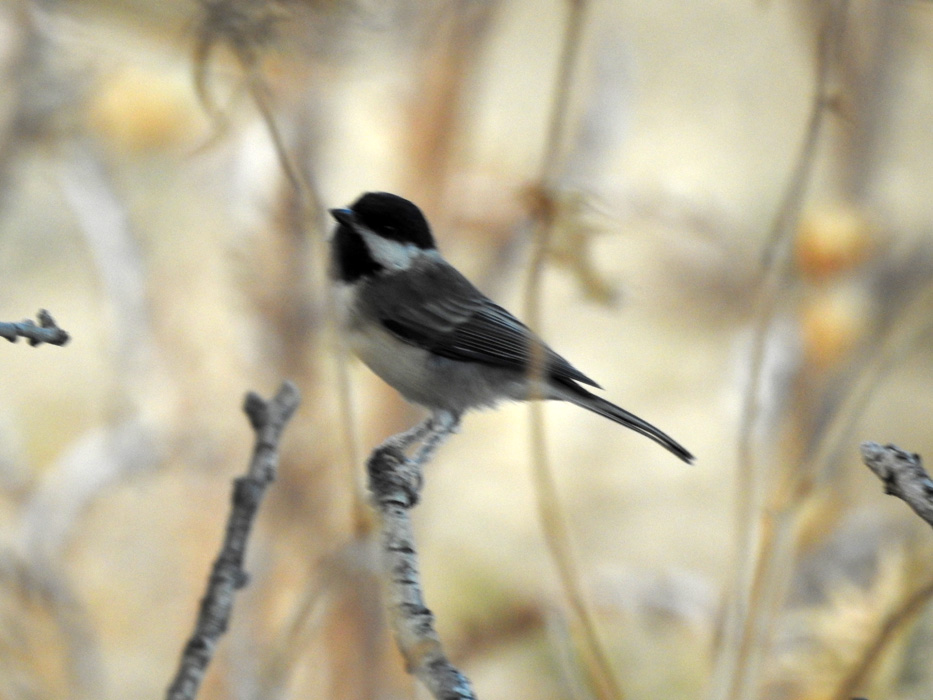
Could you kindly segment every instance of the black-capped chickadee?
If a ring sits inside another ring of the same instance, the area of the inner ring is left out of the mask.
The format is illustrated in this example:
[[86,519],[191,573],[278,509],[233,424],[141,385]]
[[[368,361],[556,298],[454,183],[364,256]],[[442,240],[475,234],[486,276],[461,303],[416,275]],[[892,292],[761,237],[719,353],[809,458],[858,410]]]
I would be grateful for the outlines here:
[[[447,423],[455,425],[466,410],[493,406],[503,400],[521,401],[538,398],[569,401],[649,437],[686,462],[693,462],[691,453],[658,428],[583,388],[580,384],[601,387],[556,353],[510,313],[491,301],[440,255],[426,220],[419,208],[407,199],[388,193],[373,192],[364,194],[348,208],[329,211],[338,223],[331,240],[331,273],[337,285],[338,304],[350,347],[373,371],[410,401],[430,409],[433,415],[447,414]],[[538,361],[544,365],[537,373],[529,366]],[[533,386],[531,376],[539,374],[538,386]]]

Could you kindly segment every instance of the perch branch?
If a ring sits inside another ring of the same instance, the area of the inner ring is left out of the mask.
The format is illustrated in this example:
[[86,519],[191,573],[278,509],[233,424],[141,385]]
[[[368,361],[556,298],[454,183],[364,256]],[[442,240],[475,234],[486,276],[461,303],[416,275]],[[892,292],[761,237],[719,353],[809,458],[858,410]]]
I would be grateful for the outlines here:
[[222,548],[212,568],[206,592],[201,601],[199,613],[194,632],[185,646],[177,673],[167,692],[167,700],[194,700],[219,638],[227,629],[232,610],[235,592],[248,584],[248,576],[243,567],[247,542],[259,506],[267,488],[275,478],[278,466],[279,443],[283,430],[299,404],[300,398],[297,388],[290,382],[284,382],[277,395],[268,402],[253,392],[247,393],[244,409],[256,434],[256,439],[247,475],[235,479],[231,511]]
[[61,346],[65,345],[70,339],[69,334],[58,326],[49,312],[43,309],[38,312],[37,317],[39,321],[38,325],[30,319],[19,322],[0,322],[0,336],[12,342],[16,342],[19,337],[27,338],[31,346],[36,346],[44,343]]
[[891,444],[884,446],[874,442],[866,442],[861,445],[862,458],[865,464],[885,484],[885,493],[895,496],[905,501],[924,521],[933,526],[933,483],[923,466],[921,456],[906,452]]
[[434,616],[425,604],[420,582],[417,554],[410,515],[411,509],[417,504],[422,483],[422,467],[445,438],[457,429],[457,420],[437,421],[431,419],[422,447],[412,459],[407,458],[395,438],[390,438],[372,452],[367,465],[373,503],[380,513],[380,543],[382,572],[387,586],[389,622],[408,670],[423,683],[437,700],[476,700],[468,678],[452,665],[444,651],[434,625]]

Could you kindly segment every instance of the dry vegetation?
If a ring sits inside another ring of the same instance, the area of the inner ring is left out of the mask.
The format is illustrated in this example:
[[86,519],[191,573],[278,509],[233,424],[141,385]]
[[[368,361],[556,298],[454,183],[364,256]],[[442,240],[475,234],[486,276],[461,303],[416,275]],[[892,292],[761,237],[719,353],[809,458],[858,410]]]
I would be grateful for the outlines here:
[[450,657],[484,698],[787,700],[905,699],[933,697],[933,540],[927,526],[882,490],[859,459],[858,444],[870,438],[933,456],[927,409],[933,413],[933,136],[933,4],[907,1],[782,0],[571,2],[428,0],[2,0],[0,15],[0,321],[18,321],[46,307],[73,339],[67,347],[4,345],[0,395],[0,699],[159,697],[170,680],[222,533],[231,480],[249,455],[252,437],[239,409],[246,389],[268,396],[288,377],[300,388],[304,402],[285,434],[281,467],[251,540],[245,588],[199,697],[351,700],[420,697],[386,631],[362,477],[367,449],[421,417],[355,361],[345,359],[331,327],[324,276],[325,207],[343,206],[365,190],[393,190],[423,205],[446,255],[497,300],[530,318],[554,347],[606,387],[608,397],[670,432],[699,458],[689,469],[648,441],[572,407],[551,406],[531,424],[524,406],[471,416],[429,467],[415,523],[427,598]]

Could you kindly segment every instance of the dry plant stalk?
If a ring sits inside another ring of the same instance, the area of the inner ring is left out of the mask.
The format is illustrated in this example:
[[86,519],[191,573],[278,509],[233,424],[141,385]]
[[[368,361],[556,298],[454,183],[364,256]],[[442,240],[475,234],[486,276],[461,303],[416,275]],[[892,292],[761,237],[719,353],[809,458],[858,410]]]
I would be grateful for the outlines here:
[[[550,554],[555,564],[570,613],[569,626],[576,634],[584,667],[593,691],[599,700],[619,700],[624,697],[596,628],[594,617],[584,597],[570,539],[569,528],[560,505],[557,488],[547,456],[543,404],[539,401],[532,401],[529,406],[533,476],[539,514]],[[530,328],[535,332],[541,329],[541,279],[548,256],[556,215],[553,189],[560,171],[570,114],[570,94],[581,44],[587,3],[583,0],[570,0],[543,158],[538,183],[532,192],[531,215],[535,225],[534,247],[525,292],[525,316]],[[533,347],[529,364],[530,385],[536,386],[544,368],[543,348]]]
[[[194,57],[195,83],[199,97],[207,110],[217,121],[220,131],[225,125],[211,95],[208,84],[208,63],[218,45],[228,46],[244,74],[246,88],[268,132],[280,166],[299,204],[301,226],[310,237],[320,281],[327,279],[325,266],[328,255],[325,236],[309,234],[323,230],[322,220],[324,209],[317,191],[305,169],[292,155],[275,115],[272,93],[264,77],[261,66],[263,54],[276,38],[278,25],[290,17],[289,0],[199,0],[203,13],[197,32]],[[358,437],[352,411],[347,353],[339,338],[333,301],[329,292],[321,289],[324,305],[325,331],[335,349],[336,375],[335,393],[340,421],[345,470],[348,475],[353,496],[351,522],[354,533],[359,536],[367,532],[369,525],[366,510],[356,476],[356,466],[359,462]]]
[[430,213],[443,211],[443,198],[454,164],[467,90],[470,86],[471,71],[482,54],[492,21],[499,4],[495,2],[475,2],[469,0],[437,5],[437,17],[428,21],[426,36],[428,43],[420,60],[416,88],[411,92],[414,97],[405,104],[409,123],[402,134],[407,163],[407,181],[402,189],[413,194],[409,198],[418,202],[423,210]]
[[[356,465],[359,461],[356,425],[353,418],[347,352],[340,340],[332,294],[327,290],[323,291],[326,333],[330,337],[336,364],[336,396],[340,420],[345,466],[353,496],[351,522],[354,533],[359,536],[368,531],[369,523],[356,477]],[[304,169],[293,161],[275,118],[269,90],[256,66],[244,66],[248,73],[249,90],[272,140],[279,163],[298,200],[303,228],[308,233],[323,230],[320,221],[324,208]],[[326,261],[329,257],[325,235],[312,235],[311,239],[315,260],[318,265],[318,279],[327,280]]]
[[789,287],[791,279],[790,248],[815,164],[816,150],[831,101],[829,78],[838,55],[849,4],[847,0],[831,0],[819,30],[814,93],[804,138],[769,233],[763,259],[765,265],[755,318],[750,361],[750,374],[743,403],[739,433],[735,534],[737,546],[735,572],[731,587],[725,630],[720,639],[714,670],[712,698],[735,700],[754,694],[760,662],[759,640],[770,622],[770,615],[780,596],[779,586],[774,585],[773,562],[766,552],[786,549],[793,537],[793,504],[801,502],[809,490],[801,480],[785,491],[788,501],[776,511],[764,509],[759,501],[763,490],[763,472],[755,455],[754,435],[762,410],[760,391],[765,365],[765,350],[776,320],[781,293]]
[[933,581],[929,581],[904,600],[902,604],[888,614],[874,636],[848,674],[841,680],[832,696],[832,700],[850,700],[860,688],[864,686],[877,661],[886,647],[903,627],[915,618],[933,598]]

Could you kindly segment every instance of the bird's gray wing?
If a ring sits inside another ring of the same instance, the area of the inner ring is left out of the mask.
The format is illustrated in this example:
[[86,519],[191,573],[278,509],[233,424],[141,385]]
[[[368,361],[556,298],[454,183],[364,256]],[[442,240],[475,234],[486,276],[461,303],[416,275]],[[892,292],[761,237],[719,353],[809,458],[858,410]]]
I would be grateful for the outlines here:
[[595,387],[599,386],[549,347],[508,311],[492,302],[450,265],[433,263],[428,265],[416,265],[402,273],[383,276],[364,289],[361,300],[388,331],[403,341],[429,350],[443,357],[515,369],[522,372],[528,371],[532,348],[536,345],[543,350],[547,375],[557,378],[581,382]]

